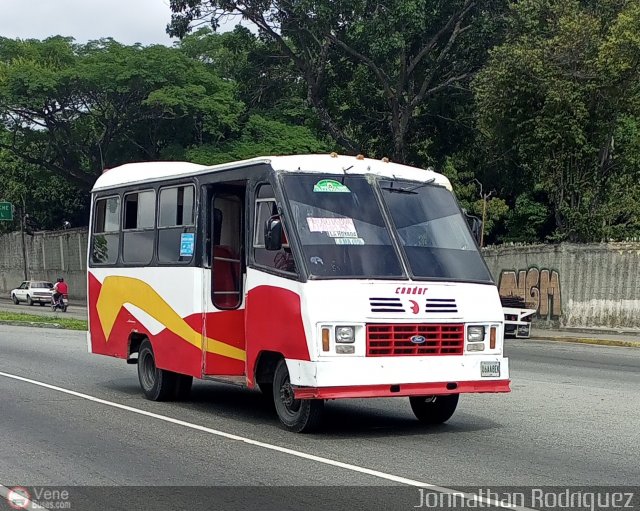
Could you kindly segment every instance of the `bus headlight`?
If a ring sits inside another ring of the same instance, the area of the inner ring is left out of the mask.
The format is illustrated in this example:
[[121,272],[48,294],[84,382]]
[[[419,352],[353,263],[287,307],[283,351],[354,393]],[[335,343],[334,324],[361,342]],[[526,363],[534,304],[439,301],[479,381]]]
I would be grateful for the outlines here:
[[485,330],[484,326],[468,326],[467,331],[467,342],[480,342],[484,341],[485,334]]
[[336,343],[354,343],[355,339],[355,326],[336,326],[335,331],[335,339]]

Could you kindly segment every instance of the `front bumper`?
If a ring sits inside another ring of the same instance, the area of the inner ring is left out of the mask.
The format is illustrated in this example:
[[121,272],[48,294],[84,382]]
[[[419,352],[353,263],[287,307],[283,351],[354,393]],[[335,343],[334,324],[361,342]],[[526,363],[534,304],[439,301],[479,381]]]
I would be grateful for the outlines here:
[[531,333],[531,323],[523,321],[520,322],[516,321],[509,321],[505,320],[505,335],[511,335],[517,338],[529,338]]
[[[479,392],[473,389],[491,389],[493,384],[496,389],[504,389],[505,384],[508,390],[481,390],[488,392],[501,392],[508,391],[509,374],[509,359],[498,355],[439,356],[431,356],[355,357],[333,358],[317,361],[287,360],[291,384],[299,389],[305,387],[313,389],[332,388],[363,389],[367,388],[382,392],[371,397],[385,395],[386,390],[391,395],[419,395],[428,391],[446,393]],[[500,362],[500,371],[496,376],[482,377],[481,362]],[[415,394],[401,394],[391,390],[391,386],[399,386],[408,392],[414,390]],[[362,392],[349,390],[343,397],[365,397]],[[456,384],[455,392],[451,392],[445,387],[450,383]]]
[[396,397],[441,395],[467,393],[501,393],[510,392],[510,380],[489,380],[454,382],[447,382],[389,385],[367,385],[347,387],[294,387],[294,395],[296,399],[327,399],[350,398]]

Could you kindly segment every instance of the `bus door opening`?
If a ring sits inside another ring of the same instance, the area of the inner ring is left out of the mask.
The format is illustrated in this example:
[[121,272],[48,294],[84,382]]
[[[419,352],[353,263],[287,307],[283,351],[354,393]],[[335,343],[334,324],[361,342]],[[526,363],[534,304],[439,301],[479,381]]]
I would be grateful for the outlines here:
[[[245,228],[244,216],[245,192],[244,188],[226,186],[222,189],[213,189],[209,206],[207,228],[207,258],[210,270],[209,281],[210,293],[205,298],[206,308],[205,312],[204,345],[205,350],[204,373],[210,375],[244,375],[245,365],[238,352],[245,349],[244,316],[244,293],[243,289],[245,266],[244,246]],[[237,350],[227,350],[224,346],[231,346]]]

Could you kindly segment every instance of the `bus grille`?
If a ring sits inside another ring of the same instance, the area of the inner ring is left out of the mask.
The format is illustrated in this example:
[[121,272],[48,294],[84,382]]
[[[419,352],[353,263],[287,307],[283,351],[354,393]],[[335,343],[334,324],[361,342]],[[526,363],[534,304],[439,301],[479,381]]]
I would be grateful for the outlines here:
[[[368,324],[366,328],[367,334],[367,356],[429,356],[452,355],[462,355],[464,347],[464,324]],[[413,343],[411,337],[422,336],[426,340],[422,343]]]

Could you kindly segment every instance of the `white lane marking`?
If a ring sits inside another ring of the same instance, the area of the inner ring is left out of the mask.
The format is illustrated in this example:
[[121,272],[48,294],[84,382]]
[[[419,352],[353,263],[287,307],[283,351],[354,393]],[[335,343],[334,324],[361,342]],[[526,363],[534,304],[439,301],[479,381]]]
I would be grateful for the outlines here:
[[259,441],[166,416],[88,395],[42,382],[12,374],[0,372],[0,376],[45,388],[90,401],[130,412],[217,436],[274,451],[359,473],[368,475],[401,484],[464,497],[475,502],[496,507],[526,511],[537,511],[530,508],[522,507],[491,499],[474,494],[411,479],[319,456]]
[[[21,503],[23,502],[17,503],[15,504],[21,506],[15,509],[34,510],[44,510],[45,508],[39,505],[29,498],[28,497],[27,502]],[[10,494],[13,492],[13,487],[6,487],[0,484],[0,496],[4,497],[9,503]]]

